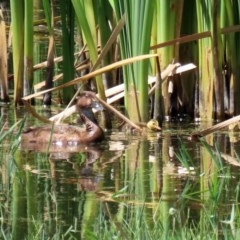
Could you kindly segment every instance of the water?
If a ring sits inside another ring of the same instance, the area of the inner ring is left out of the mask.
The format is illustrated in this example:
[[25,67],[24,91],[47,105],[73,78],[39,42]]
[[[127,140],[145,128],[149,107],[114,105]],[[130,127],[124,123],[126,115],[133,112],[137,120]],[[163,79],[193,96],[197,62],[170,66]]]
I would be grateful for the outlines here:
[[[149,133],[128,135],[116,129],[106,133],[106,139],[99,144],[83,147],[74,152],[56,150],[47,154],[43,149],[39,152],[20,147],[17,137],[19,126],[2,142],[1,149],[1,220],[1,232],[2,238],[9,239],[158,239],[188,239],[199,238],[214,239],[225,236],[234,239],[239,232],[239,220],[237,216],[239,203],[239,132],[223,131],[207,136],[203,142],[189,142],[185,136],[203,126],[190,123],[164,123],[163,133]],[[6,131],[17,119],[22,118],[25,114],[16,114],[16,118],[9,117],[7,108],[2,108],[2,116],[7,124],[1,127]],[[40,123],[28,117],[28,125]]]

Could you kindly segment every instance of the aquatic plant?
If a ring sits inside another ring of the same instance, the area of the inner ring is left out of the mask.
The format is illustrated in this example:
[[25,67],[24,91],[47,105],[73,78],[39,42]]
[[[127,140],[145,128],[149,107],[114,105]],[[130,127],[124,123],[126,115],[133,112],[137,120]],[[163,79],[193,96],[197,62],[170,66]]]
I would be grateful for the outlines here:
[[23,90],[24,88],[23,83],[24,61],[23,62],[24,50],[24,34],[22,34],[22,29],[24,25],[24,0],[16,1],[12,0],[10,1],[11,11],[11,17],[12,31],[13,35],[12,38],[13,59],[14,79],[14,102],[16,106],[20,104],[21,105],[22,104]]
[[1,100],[5,102],[9,102],[10,101],[8,93],[8,81],[7,77],[8,73],[7,52],[7,47],[6,30],[6,26],[4,18],[2,8],[0,11],[0,31],[1,45],[2,45],[0,49],[0,70],[1,88]]
[[24,1],[24,42],[23,46],[25,46],[24,49],[24,57],[23,62],[24,60],[24,66],[23,81],[24,83],[23,96],[30,95],[28,94],[32,93],[33,87],[33,40],[34,36],[33,31],[33,0],[29,0],[31,1]]
[[[66,2],[64,1],[60,1],[61,18],[62,26],[62,54],[63,60],[62,64],[63,74],[63,83],[65,83],[73,79],[74,79],[74,75],[75,71],[74,66],[74,51],[75,19],[75,14],[71,1]],[[72,86],[67,88],[63,91],[63,102],[67,103],[71,100],[74,95],[74,87]]]
[[[131,57],[148,53],[150,48],[151,30],[155,1],[133,1],[130,3],[127,1],[120,1],[116,0],[114,1],[110,1],[115,13],[118,20],[124,15],[126,20],[125,26],[123,30],[120,35],[120,41],[121,59],[126,59]],[[148,83],[147,81],[149,65],[149,61],[140,61],[140,62],[129,65],[123,68],[124,79],[125,87],[125,102],[127,113],[131,120],[137,122],[146,121],[149,119],[148,112],[148,104],[146,104],[148,97]]]
[[[240,83],[237,81],[239,73],[237,66],[238,56],[237,52],[238,36],[235,32],[239,30],[239,2],[206,1],[200,2],[192,2],[187,4],[183,1],[152,1],[148,3],[144,1],[128,2],[113,0],[103,0],[94,5],[92,1],[70,1],[67,8],[60,7],[62,16],[61,32],[64,45],[63,49],[64,61],[64,82],[68,81],[74,77],[73,63],[74,59],[73,54],[74,46],[73,42],[75,25],[74,19],[76,15],[77,34],[82,36],[84,44],[87,48],[84,54],[88,57],[93,67],[90,71],[99,67],[99,63],[106,65],[110,64],[118,59],[125,59],[136,55],[147,54],[151,50],[159,54],[158,60],[161,64],[161,70],[173,61],[185,61],[191,59],[198,64],[198,74],[192,76],[191,81],[181,82],[176,80],[178,100],[176,103],[179,107],[178,112],[181,108],[192,114],[196,108],[195,116],[199,114],[202,119],[223,118],[223,108],[231,116],[239,111],[236,101],[239,97],[236,91]],[[32,3],[10,1],[13,39],[13,52],[15,105],[21,104],[21,97],[32,90],[32,49],[33,29],[32,18],[34,11]],[[156,73],[156,65],[155,61],[144,60],[124,68],[125,102],[131,121],[148,120],[148,106],[147,75]],[[125,20],[125,25],[119,37],[120,41],[120,55],[118,51],[118,39],[111,43],[112,48],[108,49],[100,61],[98,57],[108,41],[113,30],[116,25],[116,19],[120,20],[123,16]],[[116,72],[114,68],[113,72],[105,72],[95,77],[100,97],[105,100],[104,85],[105,77],[110,81],[116,82]],[[164,111],[165,115],[169,114],[169,108],[171,104],[171,94],[168,81],[162,83],[163,88],[157,89],[163,93]],[[29,90],[23,88],[23,72],[28,86]],[[64,96],[73,93],[73,87],[70,87],[71,91],[63,90]],[[54,6],[49,5],[47,10],[51,12]],[[22,28],[25,24],[24,34],[21,34]],[[199,44],[195,46],[194,42],[198,40]],[[224,101],[222,97],[223,93],[226,97]],[[189,104],[193,98],[194,104]],[[54,32],[48,31],[49,36]],[[183,46],[179,44],[190,43]],[[224,70],[224,76],[220,73]],[[53,49],[49,52],[53,54]],[[196,90],[194,94],[194,84]],[[190,17],[192,21],[188,22]],[[113,84],[109,83],[105,86]]]

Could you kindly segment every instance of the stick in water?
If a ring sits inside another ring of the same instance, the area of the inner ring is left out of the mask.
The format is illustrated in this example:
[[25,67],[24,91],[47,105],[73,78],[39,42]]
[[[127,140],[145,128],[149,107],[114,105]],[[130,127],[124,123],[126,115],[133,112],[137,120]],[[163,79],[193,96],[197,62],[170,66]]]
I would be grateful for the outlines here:
[[232,118],[217,124],[213,126],[200,131],[198,131],[194,133],[193,133],[189,136],[189,140],[194,140],[207,135],[221,129],[237,122],[240,121],[240,115],[239,115],[237,116],[236,116]]
[[95,98],[105,107],[113,112],[119,117],[127,123],[136,129],[140,131],[142,131],[142,129],[137,125],[131,121],[117,110],[106,102],[98,97],[99,96],[95,95]]

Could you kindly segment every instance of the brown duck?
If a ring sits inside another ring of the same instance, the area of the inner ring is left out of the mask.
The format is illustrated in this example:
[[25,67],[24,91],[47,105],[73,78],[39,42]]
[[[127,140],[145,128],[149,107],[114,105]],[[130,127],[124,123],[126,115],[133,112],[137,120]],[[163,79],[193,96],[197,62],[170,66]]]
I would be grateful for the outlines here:
[[93,104],[92,96],[85,93],[83,93],[79,98],[77,102],[77,107],[79,110],[80,120],[85,127],[63,124],[56,124],[41,126],[39,127],[29,128],[22,133],[21,138],[21,143],[25,145],[29,143],[32,147],[35,144],[43,144],[50,143],[59,147],[76,146],[82,144],[87,144],[98,141],[103,139],[104,134],[102,129],[98,124],[96,119],[92,111],[92,102]]

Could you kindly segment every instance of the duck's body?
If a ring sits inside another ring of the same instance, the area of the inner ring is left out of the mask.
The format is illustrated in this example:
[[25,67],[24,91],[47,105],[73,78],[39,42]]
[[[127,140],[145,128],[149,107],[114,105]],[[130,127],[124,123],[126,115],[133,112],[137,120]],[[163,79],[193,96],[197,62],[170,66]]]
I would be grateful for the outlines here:
[[86,127],[83,128],[78,126],[64,124],[52,125],[47,125],[39,127],[30,128],[23,132],[21,138],[22,143],[38,144],[42,144],[51,142],[51,144],[59,146],[75,146],[81,144],[86,144],[97,141],[101,140],[103,137],[103,132],[101,128],[97,125],[92,122],[87,118],[83,115],[80,116]]
[[[41,126],[39,127],[29,128],[22,133],[21,137],[21,141],[22,145],[26,145],[29,143],[32,147],[35,143],[36,145],[50,143],[56,146],[63,147],[76,146],[82,144],[87,144],[101,140],[103,137],[103,131],[96,122],[96,118],[92,120],[85,116],[84,114],[80,113],[80,119],[84,126],[85,127],[81,127],[72,125],[62,124],[56,124]],[[83,113],[87,113],[89,111],[91,117],[92,114],[90,106],[92,102],[90,97],[86,96],[82,96],[78,101],[78,107],[80,111],[84,109]]]

